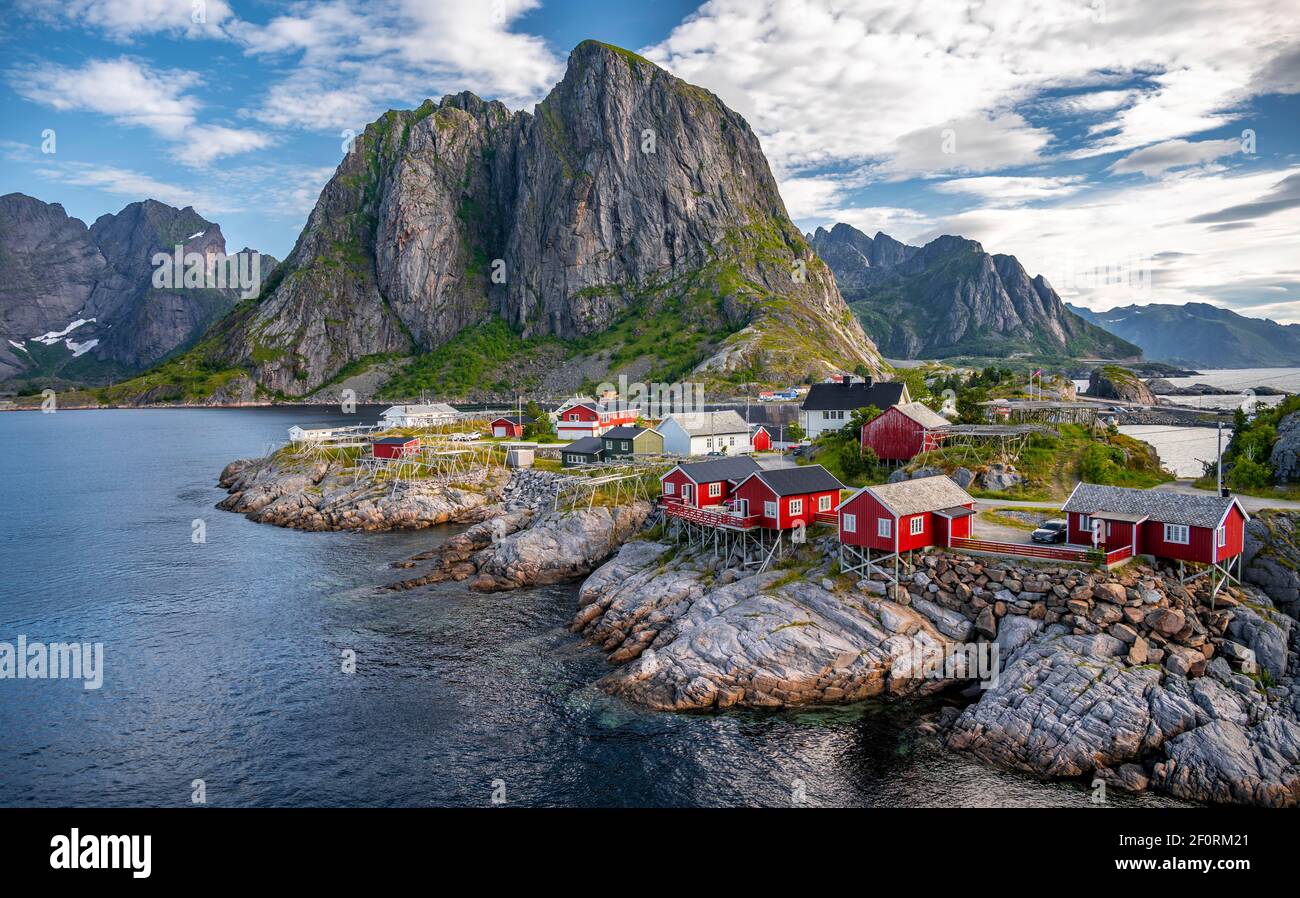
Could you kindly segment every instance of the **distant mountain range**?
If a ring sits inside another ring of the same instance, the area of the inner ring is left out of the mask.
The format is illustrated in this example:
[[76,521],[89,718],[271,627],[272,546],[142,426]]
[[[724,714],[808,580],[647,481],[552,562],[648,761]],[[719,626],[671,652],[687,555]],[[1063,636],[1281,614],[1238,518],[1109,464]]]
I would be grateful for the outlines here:
[[[203,218],[192,208],[178,209],[153,200],[131,203],[118,213],[102,215],[90,227],[68,215],[60,204],[50,204],[18,192],[0,196],[0,380],[32,377],[90,384],[133,375],[198,339],[208,326],[238,303],[240,289],[199,287],[158,289],[153,284],[155,253],[173,253],[176,244],[207,259],[227,252],[220,226]],[[277,262],[271,256],[260,257],[260,279],[267,279]]]
[[1003,357],[1019,353],[1050,357],[1130,359],[1141,355],[1138,347],[1072,313],[1042,276],[1031,277],[1014,256],[987,253],[978,242],[956,236],[941,236],[921,247],[906,245],[880,232],[874,238],[841,222],[828,231],[822,228],[807,236],[816,253],[830,266],[842,294],[886,358],[945,358],[958,356]]
[[1073,313],[1141,347],[1147,358],[1181,365],[1212,368],[1300,367],[1300,324],[1281,325],[1271,320],[1247,317],[1207,303],[1189,303],[1184,305],[1161,304],[1119,307],[1101,313],[1070,305]]

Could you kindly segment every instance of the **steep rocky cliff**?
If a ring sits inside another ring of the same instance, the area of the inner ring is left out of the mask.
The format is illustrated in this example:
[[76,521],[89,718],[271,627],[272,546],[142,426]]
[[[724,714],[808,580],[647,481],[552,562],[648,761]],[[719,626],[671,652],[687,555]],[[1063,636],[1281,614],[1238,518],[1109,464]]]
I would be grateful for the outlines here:
[[828,231],[820,228],[809,239],[814,250],[828,262],[845,297],[885,356],[897,358],[940,358],[960,355],[997,357],[1012,352],[1031,352],[1054,356],[1124,358],[1140,356],[1140,349],[1073,315],[1043,276],[1030,277],[1015,256],[986,253],[978,242],[954,236],[942,236],[921,247],[908,246],[880,232],[873,238],[842,222]]
[[[19,377],[58,377],[64,380],[94,382],[135,373],[195,341],[209,325],[236,305],[240,291],[236,288],[182,287],[159,289],[152,284],[155,253],[172,253],[178,244],[184,252],[208,256],[227,252],[220,226],[202,218],[193,208],[178,209],[153,200],[130,204],[118,213],[101,216],[90,227],[66,214],[63,207],[16,193],[0,197],[0,360],[0,379]],[[270,276],[276,260],[263,256],[259,275]]]
[[236,312],[206,351],[211,361],[246,370],[263,389],[288,396],[308,394],[346,367],[386,353],[445,353],[446,342],[472,327],[503,321],[527,347],[545,343],[552,357],[578,377],[618,373],[681,375],[694,368],[739,378],[759,370],[774,381],[864,365],[879,374],[879,356],[839,294],[830,272],[790,221],[757,139],[744,120],[708,91],[689,85],[635,54],[590,40],[574,49],[563,79],[531,115],[464,93],[408,111],[390,111],[368,127],[328,183],[295,246],[260,303]]

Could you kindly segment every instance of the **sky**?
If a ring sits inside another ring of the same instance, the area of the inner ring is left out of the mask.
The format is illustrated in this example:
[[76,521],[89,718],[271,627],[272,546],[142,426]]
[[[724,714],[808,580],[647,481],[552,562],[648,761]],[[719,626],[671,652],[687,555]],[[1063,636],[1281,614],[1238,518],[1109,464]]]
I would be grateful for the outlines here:
[[686,80],[709,89],[746,118],[759,136],[791,216],[804,231],[841,222],[919,245],[942,234],[961,234],[1044,275],[1067,301],[1099,310],[1134,303],[1205,301],[1286,323],[1300,323],[1300,0],[841,0],[656,0],[325,0],[321,2],[214,0],[3,0],[0,31],[0,193],[19,191],[62,206],[87,222],[143,198],[188,206],[221,225],[231,251],[248,246],[283,258],[340,159],[347,139],[384,111],[467,89],[529,111],[562,76],[569,49],[589,37],[636,50]]

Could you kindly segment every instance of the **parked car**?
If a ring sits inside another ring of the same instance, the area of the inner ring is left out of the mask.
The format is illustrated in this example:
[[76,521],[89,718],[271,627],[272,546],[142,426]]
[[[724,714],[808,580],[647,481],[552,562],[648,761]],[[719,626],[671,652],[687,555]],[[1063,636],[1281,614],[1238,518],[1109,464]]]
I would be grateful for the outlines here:
[[1038,543],[1064,543],[1067,538],[1067,521],[1059,519],[1053,519],[1045,522],[1031,533],[1031,540]]
[[475,441],[481,439],[481,433],[476,431],[469,432],[458,432],[450,435],[450,440],[461,442]]

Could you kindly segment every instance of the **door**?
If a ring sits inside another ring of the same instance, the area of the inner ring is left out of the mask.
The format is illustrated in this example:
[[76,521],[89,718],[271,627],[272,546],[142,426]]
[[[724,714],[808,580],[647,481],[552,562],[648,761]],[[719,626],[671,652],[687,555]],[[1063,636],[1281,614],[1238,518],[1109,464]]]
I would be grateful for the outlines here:
[[694,484],[687,482],[682,485],[681,493],[683,503],[690,505],[694,505]]
[[733,509],[736,514],[742,517],[748,517],[748,500],[744,498],[737,498],[733,500]]
[[1095,518],[1091,520],[1091,540],[1094,547],[1100,546],[1103,541],[1103,526],[1104,522]]

